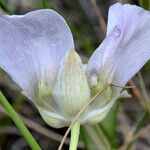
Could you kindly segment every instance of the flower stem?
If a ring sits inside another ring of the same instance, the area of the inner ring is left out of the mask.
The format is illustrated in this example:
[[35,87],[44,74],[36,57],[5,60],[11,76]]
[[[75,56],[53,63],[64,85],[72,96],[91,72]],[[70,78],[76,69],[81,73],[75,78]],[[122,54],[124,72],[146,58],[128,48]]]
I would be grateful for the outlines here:
[[24,124],[21,120],[20,118],[13,108],[9,103],[0,90],[0,102],[7,111],[9,115],[16,125],[26,140],[27,142],[30,146],[32,150],[41,150],[41,149],[33,137]]
[[71,131],[71,135],[70,146],[69,150],[77,150],[78,140],[79,140],[80,128],[80,123],[76,122],[72,128]]

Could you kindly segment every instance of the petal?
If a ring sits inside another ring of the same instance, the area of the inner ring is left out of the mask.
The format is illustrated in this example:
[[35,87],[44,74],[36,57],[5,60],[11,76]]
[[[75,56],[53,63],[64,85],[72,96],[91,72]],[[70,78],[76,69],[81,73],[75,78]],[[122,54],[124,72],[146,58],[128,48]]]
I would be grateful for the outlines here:
[[[104,119],[109,112],[113,105],[117,99],[129,96],[130,95],[126,92],[128,91],[124,91],[121,93],[119,93],[114,96],[105,106],[101,106],[103,105],[100,106],[98,103],[100,103],[100,100],[103,100],[98,96],[95,100],[96,104],[97,104],[97,108],[95,107],[96,105],[94,107],[92,107],[88,110],[87,111],[85,116],[83,116],[82,123],[86,123],[90,124],[89,123],[91,124],[98,123]],[[104,98],[103,103],[105,100]]]
[[51,126],[57,128],[65,127],[65,126],[69,125],[70,122],[66,119],[62,112],[60,107],[59,106],[55,101],[52,96],[51,91],[50,91],[45,88],[45,89],[44,93],[39,93],[36,99],[36,103],[35,104],[37,108],[39,111],[39,112],[46,123]]
[[61,59],[63,59],[67,52],[74,48],[73,39],[70,30],[65,21],[59,14],[54,11],[49,9],[44,10],[39,10],[28,13],[24,15],[19,16],[15,15],[12,16],[6,15],[0,17],[0,67],[5,70],[22,89],[26,95],[32,99],[32,95],[35,91],[36,83],[37,85],[38,80],[44,79],[47,83],[48,81],[50,88],[55,80],[56,72],[60,64]]
[[57,78],[56,83],[53,90],[53,96],[57,103],[60,107],[66,116],[70,117],[74,117],[81,109],[90,99],[90,91],[86,77],[83,68],[83,64],[82,66],[81,60],[77,53],[73,50],[71,50],[64,61],[58,73],[58,77]]
[[[91,74],[101,73],[108,81],[108,82],[112,82],[115,84],[121,85],[125,85],[140,69],[150,58],[150,51],[149,47],[150,39],[150,28],[149,30],[150,22],[150,12],[143,9],[139,7],[127,4],[122,5],[118,3],[110,7],[109,12],[108,23],[107,36],[105,39],[93,55],[90,60],[88,66],[95,62],[99,62],[99,64],[92,67],[86,72],[92,72]],[[96,73],[93,72],[96,70]]]
[[44,107],[44,109],[41,107],[37,107],[43,119],[46,123],[52,127],[57,128],[61,128],[69,125],[70,123],[65,117],[61,116],[62,115],[54,112],[52,112],[50,111],[45,109]]

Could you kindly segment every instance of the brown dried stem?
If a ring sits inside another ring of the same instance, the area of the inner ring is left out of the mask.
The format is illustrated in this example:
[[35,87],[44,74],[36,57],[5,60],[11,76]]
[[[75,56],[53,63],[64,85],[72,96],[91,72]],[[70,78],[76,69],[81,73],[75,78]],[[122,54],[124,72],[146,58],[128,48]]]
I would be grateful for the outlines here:
[[101,28],[104,33],[105,35],[107,30],[106,22],[102,14],[101,10],[98,6],[96,0],[90,0],[92,6],[96,16],[97,16],[100,28]]

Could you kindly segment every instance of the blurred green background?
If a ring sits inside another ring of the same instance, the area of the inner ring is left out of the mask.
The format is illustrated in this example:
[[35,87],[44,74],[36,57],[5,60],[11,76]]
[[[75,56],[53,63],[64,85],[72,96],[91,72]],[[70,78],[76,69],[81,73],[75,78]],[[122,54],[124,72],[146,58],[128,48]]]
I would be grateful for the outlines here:
[[[79,149],[94,150],[103,150],[116,149],[125,150],[129,149],[136,150],[150,150],[150,121],[149,117],[150,111],[150,101],[149,97],[150,93],[150,63],[148,62],[141,71],[128,85],[134,85],[137,87],[128,91],[134,96],[129,99],[123,99],[117,102],[105,120],[100,124],[92,126],[86,125],[82,127],[79,146]],[[86,0],[0,0],[0,14],[6,13],[9,14],[24,14],[32,10],[50,8],[55,10],[61,14],[66,20],[74,36],[75,46],[76,51],[81,55],[83,63],[87,63],[88,59],[105,37],[107,18],[109,6],[117,2],[127,3],[135,4],[149,10],[150,6],[150,0]],[[20,94],[20,89],[11,79],[6,73],[0,70],[0,89],[15,109],[21,116],[24,122],[29,129],[43,150],[56,150],[67,128],[59,129],[55,129],[47,126],[41,118],[36,109],[24,96]],[[3,150],[26,150],[30,149],[28,145],[2,107],[0,105],[0,148]],[[68,138],[63,149],[68,149]]]

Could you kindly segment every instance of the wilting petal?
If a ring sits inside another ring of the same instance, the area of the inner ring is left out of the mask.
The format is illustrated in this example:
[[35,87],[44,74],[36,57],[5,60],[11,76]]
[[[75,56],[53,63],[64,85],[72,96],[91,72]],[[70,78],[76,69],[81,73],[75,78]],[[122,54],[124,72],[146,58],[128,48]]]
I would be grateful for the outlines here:
[[56,73],[56,72],[61,60],[66,54],[69,51],[74,47],[72,35],[69,28],[64,20],[59,14],[54,11],[49,9],[39,10],[28,13],[26,15],[18,16],[15,15],[11,16],[5,15],[0,17],[0,65],[13,79],[32,100],[32,96],[31,93],[34,93],[35,87],[38,80],[47,80],[42,82],[48,82],[49,86],[52,86]]
[[64,112],[65,115],[69,117],[74,117],[81,109],[90,99],[90,90],[88,84],[83,68],[80,58],[77,53],[73,50],[71,50],[64,61],[58,73],[58,75],[55,86],[54,87],[53,96],[57,103]]
[[[101,63],[95,66],[91,67],[88,72],[92,72],[91,75],[96,69],[96,73],[99,72],[109,81],[107,82],[112,82],[115,84],[123,85],[127,83],[127,81],[131,79],[135,74],[150,58],[150,47],[149,49],[150,43],[150,28],[149,30],[150,24],[150,12],[143,9],[139,7],[127,4],[123,5],[122,5],[118,3],[110,7],[109,12],[108,23],[107,36],[105,39],[93,55],[90,60],[88,66],[95,63],[93,61]],[[98,56],[102,56],[103,57],[98,57]],[[101,64],[101,67],[99,67],[100,65]]]

